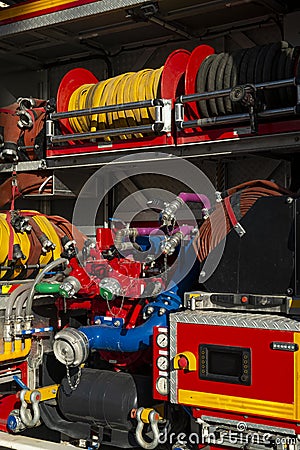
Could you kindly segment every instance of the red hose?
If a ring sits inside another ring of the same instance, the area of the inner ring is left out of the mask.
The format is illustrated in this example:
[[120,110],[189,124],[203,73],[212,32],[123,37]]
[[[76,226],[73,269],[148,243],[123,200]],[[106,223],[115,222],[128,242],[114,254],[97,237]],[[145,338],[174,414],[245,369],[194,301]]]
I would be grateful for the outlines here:
[[[210,216],[201,226],[194,242],[194,247],[200,262],[203,262],[211,251],[223,240],[230,231],[232,226],[228,213],[224,204],[224,200],[216,204],[215,209],[210,215]],[[294,196],[290,191],[272,182],[264,180],[254,180],[234,187],[222,193],[222,197],[231,196],[238,193],[240,197],[239,206],[241,218],[242,218],[260,197],[279,196],[285,195]]]

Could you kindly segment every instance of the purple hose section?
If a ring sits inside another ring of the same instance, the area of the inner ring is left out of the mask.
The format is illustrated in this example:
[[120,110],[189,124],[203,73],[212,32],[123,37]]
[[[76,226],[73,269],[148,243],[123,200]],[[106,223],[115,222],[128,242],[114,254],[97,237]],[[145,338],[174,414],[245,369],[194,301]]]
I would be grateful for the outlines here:
[[202,203],[204,207],[208,210],[211,208],[211,205],[209,200],[207,196],[203,194],[187,193],[182,192],[177,196],[186,203],[187,202]]
[[[146,227],[144,228],[138,227],[136,228],[139,236],[148,236],[152,233],[155,234],[160,231],[160,234],[165,234],[159,228],[151,227]],[[188,235],[195,227],[193,226],[188,225],[184,225],[182,226],[177,228],[173,230],[171,234],[173,234],[179,231],[183,233],[184,236]]]

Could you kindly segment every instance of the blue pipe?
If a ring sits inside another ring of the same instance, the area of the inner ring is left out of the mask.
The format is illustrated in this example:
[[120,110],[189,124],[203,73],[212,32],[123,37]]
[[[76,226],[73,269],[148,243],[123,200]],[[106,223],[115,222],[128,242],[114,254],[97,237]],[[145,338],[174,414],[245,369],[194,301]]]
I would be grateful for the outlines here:
[[[166,326],[168,321],[168,313],[172,311],[178,310],[181,304],[181,298],[174,292],[168,291],[159,295],[156,301],[147,306],[152,306],[154,310],[150,317],[141,325],[140,325],[135,328],[127,329],[104,325],[97,325],[80,327],[78,330],[85,334],[88,339],[90,349],[124,352],[134,352],[148,348],[151,344],[153,332],[153,327],[158,326]],[[163,308],[167,311],[160,315],[160,308]]]
[[[182,248],[184,255],[178,262],[171,281],[168,286],[166,291],[158,295],[155,301],[148,304],[145,308],[153,307],[154,310],[149,318],[143,324],[131,329],[127,329],[104,324],[80,327],[78,330],[85,334],[88,339],[90,349],[123,352],[134,352],[148,348],[152,344],[153,327],[158,326],[164,327],[168,325],[168,317],[170,312],[178,310],[181,306],[183,295],[191,286],[196,277],[199,272],[198,264],[191,240],[186,246]],[[185,274],[187,264],[191,269]],[[164,308],[164,313],[161,312]]]

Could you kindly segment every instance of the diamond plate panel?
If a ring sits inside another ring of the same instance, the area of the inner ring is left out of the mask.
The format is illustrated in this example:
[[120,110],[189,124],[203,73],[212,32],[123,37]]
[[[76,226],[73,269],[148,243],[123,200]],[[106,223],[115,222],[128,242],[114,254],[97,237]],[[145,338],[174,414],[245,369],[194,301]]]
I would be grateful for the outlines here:
[[231,327],[250,328],[270,330],[300,332],[300,323],[295,320],[289,318],[273,315],[261,314],[263,315],[255,314],[246,314],[227,312],[199,312],[197,313],[189,311],[185,312],[170,314],[170,320],[171,324],[184,323],[189,323],[202,325],[225,326]]
[[126,8],[149,2],[146,0],[142,0],[138,1],[134,0],[103,0],[97,2],[72,8],[65,10],[43,15],[13,23],[0,26],[0,36],[8,36],[8,35],[36,29],[48,26],[71,21],[90,16],[104,13],[119,9]]
[[[170,359],[171,363],[174,359],[176,355],[177,327],[177,323],[175,322],[171,322],[170,325]],[[174,370],[170,370],[170,402],[173,403],[178,403],[177,394],[177,375],[178,371],[173,369]]]

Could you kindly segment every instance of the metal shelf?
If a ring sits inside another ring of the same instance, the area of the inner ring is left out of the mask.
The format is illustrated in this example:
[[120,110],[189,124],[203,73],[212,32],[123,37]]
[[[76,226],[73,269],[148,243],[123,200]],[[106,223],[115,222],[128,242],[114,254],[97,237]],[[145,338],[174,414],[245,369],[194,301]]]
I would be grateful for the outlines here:
[[6,163],[0,164],[0,173],[10,173],[16,168],[17,172],[30,172],[89,167],[100,167],[109,163],[116,162],[118,158],[126,155],[130,156],[126,163],[136,163],[136,153],[156,152],[158,162],[162,158],[161,154],[164,154],[163,158],[168,159],[174,155],[186,159],[205,158],[233,157],[245,154],[252,154],[268,152],[270,157],[278,158],[283,154],[288,154],[300,151],[300,130],[295,132],[275,134],[264,136],[252,136],[214,141],[209,141],[173,146],[170,145],[130,149],[114,150],[102,150],[98,152],[94,152],[72,155],[65,155],[48,158],[38,161],[34,161],[20,162],[16,164]]
[[[96,153],[48,158],[46,162],[48,169],[64,169],[86,167],[95,167],[104,165],[112,162],[116,162],[119,157],[126,155],[133,157],[127,159],[126,163],[137,163],[136,156],[137,153],[157,152],[157,161],[171,158],[173,155],[187,159],[196,158],[207,158],[230,157],[238,156],[244,154],[249,154],[269,152],[269,155],[275,158],[280,157],[283,153],[287,154],[300,150],[300,130],[297,132],[291,132],[283,134],[275,134],[267,136],[254,136],[225,140],[197,143],[192,143],[188,145],[176,146],[166,146],[151,148],[138,148],[134,150],[111,151],[109,150]],[[161,153],[165,154],[162,157]]]

